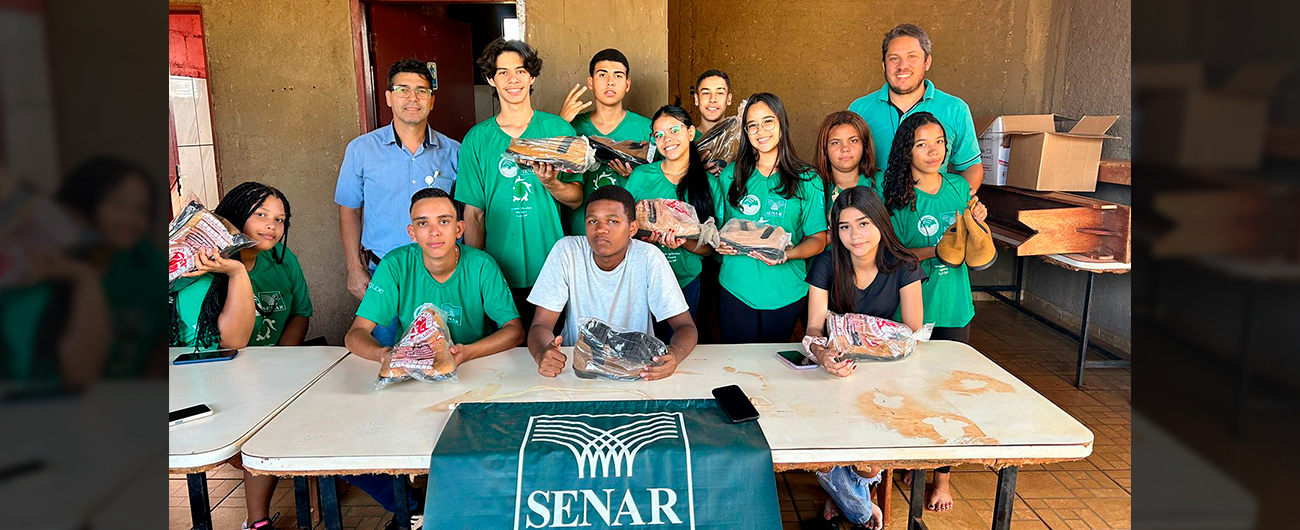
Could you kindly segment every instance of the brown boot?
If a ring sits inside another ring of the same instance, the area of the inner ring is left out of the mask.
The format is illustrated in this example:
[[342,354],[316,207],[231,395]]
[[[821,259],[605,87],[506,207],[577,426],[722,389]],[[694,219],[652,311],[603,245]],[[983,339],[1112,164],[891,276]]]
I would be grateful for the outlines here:
[[936,247],[936,258],[942,263],[950,267],[960,267],[965,259],[967,239],[967,230],[963,216],[958,216],[953,224],[944,234]]
[[977,203],[977,199],[971,199],[967,209],[963,214],[966,228],[965,262],[969,269],[975,271],[986,269],[996,261],[997,252],[990,228],[984,223],[974,219],[971,212],[973,205]]

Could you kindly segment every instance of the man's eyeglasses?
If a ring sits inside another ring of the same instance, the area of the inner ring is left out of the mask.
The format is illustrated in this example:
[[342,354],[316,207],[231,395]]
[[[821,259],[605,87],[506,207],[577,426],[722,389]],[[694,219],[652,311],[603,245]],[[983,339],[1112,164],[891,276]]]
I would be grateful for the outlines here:
[[[766,117],[761,122],[762,129],[766,131],[772,131],[776,128],[778,121],[775,117]],[[750,134],[756,134],[761,123],[749,122],[744,129]]]
[[[667,133],[671,134],[675,136],[680,134],[684,127],[683,125],[675,125],[667,129]],[[652,141],[657,142],[665,136],[665,131],[655,131],[651,136]]]
[[431,89],[423,87],[412,88],[404,85],[391,86],[390,91],[399,97],[406,98],[413,94],[419,99],[428,99],[433,92]]

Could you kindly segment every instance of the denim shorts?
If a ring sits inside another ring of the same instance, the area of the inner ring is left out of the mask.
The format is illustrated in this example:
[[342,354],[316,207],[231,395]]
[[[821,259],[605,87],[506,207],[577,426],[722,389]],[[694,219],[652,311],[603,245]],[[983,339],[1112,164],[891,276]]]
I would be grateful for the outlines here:
[[827,472],[817,472],[816,476],[822,486],[836,503],[845,517],[853,524],[865,524],[872,517],[872,507],[871,488],[880,482],[881,478],[880,473],[870,479],[860,476],[853,467],[839,466]]

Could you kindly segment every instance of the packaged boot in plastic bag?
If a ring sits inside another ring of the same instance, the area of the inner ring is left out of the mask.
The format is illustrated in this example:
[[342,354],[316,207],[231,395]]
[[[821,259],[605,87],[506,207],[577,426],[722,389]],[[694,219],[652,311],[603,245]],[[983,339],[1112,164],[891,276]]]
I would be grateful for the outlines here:
[[589,136],[588,140],[594,149],[597,161],[604,163],[619,160],[634,168],[654,161],[655,150],[649,141],[615,141],[611,139],[599,136]]
[[718,232],[713,217],[701,222],[695,209],[691,204],[678,200],[657,198],[638,201],[636,205],[636,216],[638,224],[638,236],[643,237],[649,236],[654,232],[666,232],[672,229],[676,236],[685,239],[698,240],[707,244],[716,245]]
[[584,318],[579,320],[579,336],[573,350],[575,376],[586,379],[603,378],[626,381],[641,380],[639,375],[646,367],[659,365],[653,361],[654,357],[667,354],[667,347],[662,341],[646,333],[622,329],[595,318]]
[[720,171],[735,160],[739,152],[741,144],[742,125],[738,116],[729,116],[721,120],[697,141],[696,146],[702,161],[707,166],[711,164],[716,171]]
[[395,347],[382,358],[376,388],[381,389],[391,384],[411,379],[423,381],[456,381],[456,363],[450,350],[453,344],[449,329],[441,312],[431,304],[426,304],[417,311],[417,316]]
[[786,249],[791,246],[792,236],[780,227],[737,218],[733,218],[725,223],[719,233],[720,241],[733,247],[742,254],[747,254],[752,251],[757,252],[771,260],[781,260],[786,258]]
[[198,264],[197,253],[205,249],[217,249],[223,257],[230,258],[243,249],[255,246],[256,242],[248,237],[226,220],[203,207],[197,200],[191,200],[180,212],[169,225],[169,291],[177,291],[185,282],[181,275],[196,270]]
[[816,337],[806,336],[803,341],[806,354],[815,360],[815,356],[811,354],[811,344],[817,344],[841,352],[843,358],[858,361],[890,361],[906,358],[915,352],[920,341],[928,341],[934,324],[926,324],[919,330],[914,332],[906,325],[892,320],[861,314],[838,314],[828,311],[826,319],[826,337]]
[[517,163],[531,165],[531,163],[546,163],[555,166],[557,170],[572,173],[581,173],[595,169],[599,166],[594,150],[584,136],[562,136],[557,137],[531,139],[519,138],[512,139],[510,146],[503,156],[513,156]]

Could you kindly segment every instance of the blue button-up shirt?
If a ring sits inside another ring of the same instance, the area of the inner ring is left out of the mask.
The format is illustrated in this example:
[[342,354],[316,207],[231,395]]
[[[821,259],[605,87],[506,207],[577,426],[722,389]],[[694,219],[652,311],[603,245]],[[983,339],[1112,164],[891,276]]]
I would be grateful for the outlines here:
[[386,126],[357,137],[348,144],[336,184],[335,203],[350,208],[364,208],[361,245],[381,257],[394,248],[411,243],[405,229],[410,222],[409,211],[411,196],[420,189],[435,187],[451,192],[457,178],[460,143],[428,127],[424,142],[414,155],[403,146],[398,137],[394,125]]

